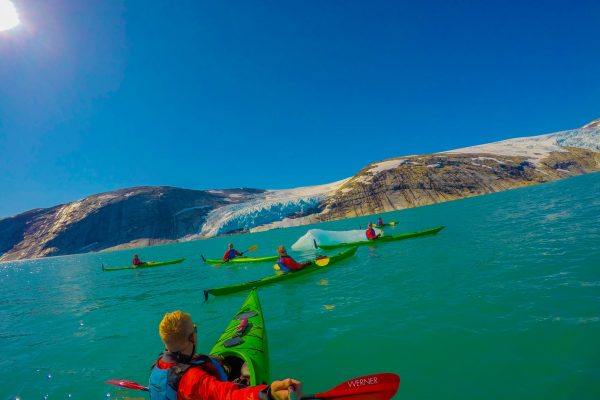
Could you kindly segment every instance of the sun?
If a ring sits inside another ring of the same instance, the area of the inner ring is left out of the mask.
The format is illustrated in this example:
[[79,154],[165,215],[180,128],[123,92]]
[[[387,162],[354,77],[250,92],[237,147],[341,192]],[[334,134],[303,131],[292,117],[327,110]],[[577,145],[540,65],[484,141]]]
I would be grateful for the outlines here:
[[7,0],[0,0],[0,31],[3,31],[11,29],[19,25],[19,19],[17,11],[15,7],[11,1]]

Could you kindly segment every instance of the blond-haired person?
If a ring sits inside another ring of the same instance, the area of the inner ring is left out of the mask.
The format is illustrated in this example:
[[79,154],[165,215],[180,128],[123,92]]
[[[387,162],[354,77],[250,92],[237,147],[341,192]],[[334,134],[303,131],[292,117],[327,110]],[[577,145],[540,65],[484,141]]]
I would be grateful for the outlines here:
[[264,385],[246,387],[227,381],[228,377],[223,367],[218,360],[205,355],[196,355],[197,343],[197,327],[193,322],[190,315],[179,310],[165,314],[159,326],[159,334],[166,348],[164,352],[152,368],[149,387],[151,400],[289,400],[289,388],[292,387],[298,395],[301,395],[301,382],[290,378],[280,381],[273,381],[270,386]]

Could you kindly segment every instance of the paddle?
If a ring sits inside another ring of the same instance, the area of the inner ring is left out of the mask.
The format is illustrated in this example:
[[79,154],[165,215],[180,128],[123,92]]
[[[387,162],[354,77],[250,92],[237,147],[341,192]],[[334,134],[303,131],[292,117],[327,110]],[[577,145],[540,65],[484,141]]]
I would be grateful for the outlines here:
[[302,395],[300,399],[338,399],[359,398],[362,400],[388,400],[392,398],[398,390],[400,382],[400,376],[390,373],[382,373],[355,378],[345,382],[326,392],[310,395]]
[[[388,400],[392,398],[398,390],[400,382],[400,376],[390,373],[382,373],[371,375],[358,377],[345,382],[326,392],[309,395],[302,395],[301,399],[340,399],[357,398],[358,395],[361,400]],[[135,382],[124,380],[109,380],[105,383],[134,390],[148,391],[148,387],[143,386]]]
[[324,257],[322,258],[316,259],[314,262],[316,265],[322,267],[328,265],[330,261],[330,258],[328,257]]
[[[254,251],[257,249],[257,245],[254,245],[252,246],[240,254],[242,254],[243,255],[245,253]],[[212,266],[217,267],[218,267],[225,263],[227,263],[231,260],[229,258],[228,260],[220,263],[217,263]]]
[[105,382],[105,383],[116,386],[118,386],[134,390],[147,391],[149,391],[148,387],[144,386],[141,385],[135,382],[126,380],[109,380]]

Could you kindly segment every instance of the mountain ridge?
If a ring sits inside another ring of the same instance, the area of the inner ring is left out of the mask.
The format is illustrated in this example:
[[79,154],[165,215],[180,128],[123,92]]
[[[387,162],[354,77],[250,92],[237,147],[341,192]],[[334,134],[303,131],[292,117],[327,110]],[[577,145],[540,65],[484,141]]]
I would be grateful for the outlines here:
[[292,189],[270,190],[249,188],[197,190],[164,186],[141,186],[96,194],[76,201],[47,208],[33,209],[11,217],[0,219],[0,261],[70,254],[191,240],[221,235],[293,226],[397,210],[521,187],[600,170],[600,118],[580,128],[542,135],[517,138],[425,155],[401,156],[371,163],[351,177],[333,183]]

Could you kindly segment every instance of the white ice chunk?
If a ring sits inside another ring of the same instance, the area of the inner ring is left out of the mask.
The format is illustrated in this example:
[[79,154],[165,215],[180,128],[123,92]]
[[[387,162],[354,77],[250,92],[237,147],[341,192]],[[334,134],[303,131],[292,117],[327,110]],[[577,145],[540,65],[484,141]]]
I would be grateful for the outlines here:
[[[314,242],[315,240],[319,245],[324,244],[326,245],[333,244],[361,241],[367,240],[365,230],[332,231],[317,229],[312,229],[308,231],[291,246],[292,250],[297,251],[315,249]],[[381,233],[383,234],[381,230],[375,229],[376,233]]]

